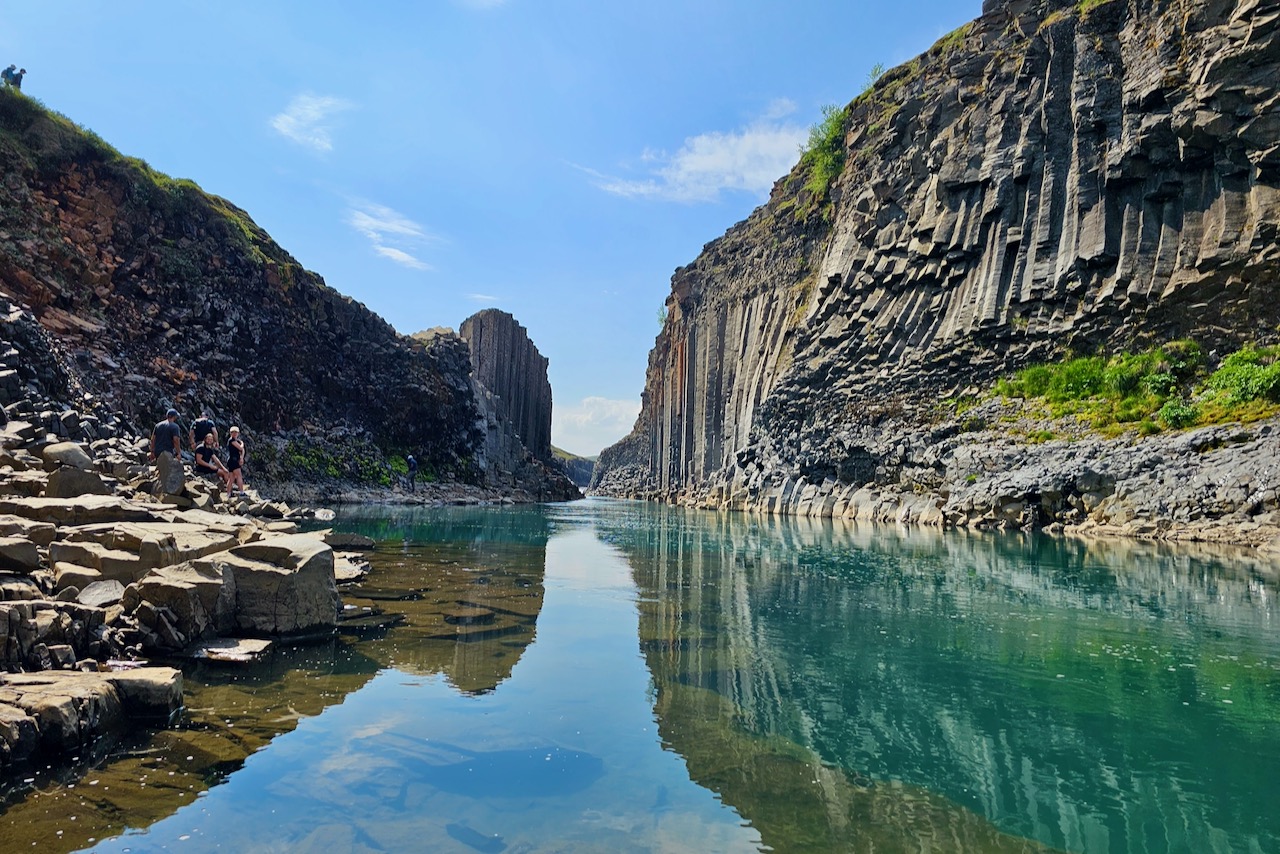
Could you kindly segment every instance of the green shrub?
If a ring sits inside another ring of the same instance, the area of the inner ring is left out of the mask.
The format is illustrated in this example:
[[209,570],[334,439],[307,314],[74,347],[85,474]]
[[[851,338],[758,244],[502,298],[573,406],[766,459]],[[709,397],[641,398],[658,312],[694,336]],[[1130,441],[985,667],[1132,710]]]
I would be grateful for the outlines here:
[[1141,381],[1141,386],[1146,393],[1156,397],[1167,398],[1177,390],[1178,382],[1173,374],[1165,372],[1159,372],[1144,376]]
[[1190,426],[1196,422],[1199,417],[1199,412],[1196,406],[1191,403],[1180,398],[1176,398],[1165,403],[1156,414],[1157,418],[1167,426],[1173,429],[1177,429]]
[[1246,347],[1226,357],[1206,382],[1206,387],[1225,393],[1228,403],[1243,403],[1260,399],[1280,402],[1280,364],[1277,360],[1276,348],[1256,349],[1252,347]]
[[808,140],[801,152],[801,161],[809,170],[809,178],[804,186],[820,199],[826,197],[831,184],[843,169],[845,158],[845,134],[849,116],[847,108],[840,108],[833,105],[822,106],[822,119],[810,127]]

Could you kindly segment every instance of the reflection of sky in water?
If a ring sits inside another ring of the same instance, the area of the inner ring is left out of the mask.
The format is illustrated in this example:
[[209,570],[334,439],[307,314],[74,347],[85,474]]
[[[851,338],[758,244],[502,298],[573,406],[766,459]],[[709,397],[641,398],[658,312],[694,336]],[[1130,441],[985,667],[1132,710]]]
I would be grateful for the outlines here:
[[261,851],[753,851],[759,847],[759,835],[706,790],[691,782],[680,757],[662,749],[652,715],[649,676],[638,650],[634,593],[627,565],[587,529],[570,525],[547,544],[547,592],[535,643],[525,651],[512,676],[492,693],[477,697],[460,695],[441,679],[386,670],[341,703],[271,743],[224,783],[141,834],[130,834],[97,846],[100,851],[202,850]]
[[[1275,769],[1280,761],[1280,642],[1274,634],[1275,570],[1268,559],[1137,543],[1096,544],[1067,539],[926,531],[696,512],[636,503],[587,501],[555,508],[363,510],[343,523],[390,543],[375,556],[375,586],[421,588],[421,601],[377,600],[409,617],[404,627],[336,645],[338,677],[317,650],[309,667],[331,686],[328,701],[307,706],[297,729],[274,739],[223,782],[145,832],[101,844],[99,850],[575,852],[594,851],[849,851],[1042,852],[1036,842],[1086,852],[1271,851],[1280,835]],[[282,702],[300,702],[296,681],[267,672],[256,682],[196,687],[192,696],[220,711],[251,693],[270,735]],[[455,644],[436,622],[438,609],[465,598],[513,616],[490,641]],[[249,710],[217,729],[217,744],[242,737],[255,720]],[[296,673],[287,657],[271,668]]]

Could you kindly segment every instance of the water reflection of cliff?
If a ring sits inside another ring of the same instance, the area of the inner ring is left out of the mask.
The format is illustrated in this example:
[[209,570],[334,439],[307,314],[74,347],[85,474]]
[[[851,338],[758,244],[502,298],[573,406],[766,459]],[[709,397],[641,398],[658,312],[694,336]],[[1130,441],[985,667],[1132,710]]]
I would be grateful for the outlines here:
[[[691,775],[737,807],[776,848],[820,850],[835,839],[910,846],[913,839],[980,832],[971,820],[980,815],[1002,831],[1077,851],[1278,850],[1280,821],[1272,808],[1280,715],[1276,644],[1267,637],[1274,620],[1276,585],[1270,565],[1243,554],[1210,554],[1171,547],[848,527],[816,520],[722,516],[622,505],[603,525],[605,537],[626,553],[641,591],[641,644],[655,679],[661,734],[688,762]],[[999,850],[1008,839],[999,837],[945,846],[953,850]],[[803,812],[813,844],[796,844],[794,812]]]
[[366,684],[381,666],[342,640],[296,648],[282,648],[255,665],[234,668],[201,666],[188,669],[185,685],[188,710],[175,727],[149,735],[137,733],[129,741],[98,744],[98,756],[85,754],[77,766],[33,771],[33,794],[15,790],[0,807],[0,849],[14,851],[70,852],[132,829],[145,828],[195,801],[196,797],[240,769],[248,758],[277,737],[294,729],[301,720],[320,714]]
[[362,650],[387,666],[418,674],[441,674],[460,691],[476,694],[492,691],[506,679],[536,634],[536,621],[543,605],[546,549],[552,526],[543,508],[524,508],[495,514],[491,508],[380,508],[353,508],[341,518],[341,529],[366,534],[381,544],[369,558],[374,570],[367,582],[342,591],[345,604],[404,614],[405,625],[362,644]]

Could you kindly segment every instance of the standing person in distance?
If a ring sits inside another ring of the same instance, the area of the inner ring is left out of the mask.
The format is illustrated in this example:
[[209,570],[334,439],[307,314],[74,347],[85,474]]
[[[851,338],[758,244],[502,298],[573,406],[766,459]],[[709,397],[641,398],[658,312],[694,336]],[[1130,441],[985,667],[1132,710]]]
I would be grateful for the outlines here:
[[169,494],[177,494],[182,491],[184,484],[184,471],[180,456],[181,452],[181,430],[177,423],[178,413],[176,409],[170,408],[166,414],[166,418],[154,427],[151,436],[149,451],[149,459],[156,463],[158,476],[157,491]]
[[238,426],[230,426],[229,431],[227,468],[231,476],[227,481],[227,491],[229,497],[233,492],[233,486],[238,485],[239,494],[244,496],[246,488],[243,476],[243,466],[247,459],[247,454],[243,440],[240,435],[240,430]]
[[406,460],[408,469],[407,480],[410,493],[416,492],[416,480],[418,472],[418,463],[414,455],[410,454]]

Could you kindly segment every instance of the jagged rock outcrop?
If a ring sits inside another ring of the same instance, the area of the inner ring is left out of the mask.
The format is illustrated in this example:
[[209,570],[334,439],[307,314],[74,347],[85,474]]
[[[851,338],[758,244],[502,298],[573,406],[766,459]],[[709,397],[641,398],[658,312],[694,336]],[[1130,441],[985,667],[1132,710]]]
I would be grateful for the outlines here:
[[412,446],[427,467],[465,479],[476,477],[467,464],[479,439],[465,351],[433,348],[411,341],[357,302],[336,292],[285,252],[240,209],[190,183],[158,174],[18,93],[5,90],[0,101],[0,292],[30,308],[40,323],[37,331],[22,322],[18,309],[0,305],[10,320],[1,324],[0,398],[22,390],[14,384],[39,384],[45,398],[70,404],[102,423],[114,418],[145,434],[171,404],[189,419],[208,407],[223,429],[237,422],[247,435],[259,476],[290,477],[324,450],[337,449],[313,468],[345,479],[374,479],[385,471],[384,456]]
[[894,486],[908,494],[931,488],[902,480],[905,439],[928,435],[942,397],[988,386],[1000,374],[1065,353],[1150,345],[1186,336],[1223,353],[1247,341],[1274,342],[1280,310],[1274,286],[1280,264],[1280,7],[1276,0],[1218,0],[1197,4],[1168,0],[1009,0],[985,3],[983,16],[885,77],[849,106],[844,169],[825,195],[816,192],[805,162],[775,186],[769,201],[674,275],[667,320],[651,354],[641,414],[631,435],[601,455],[593,485],[600,492],[791,512],[807,488],[839,491],[868,484]]
[[[552,394],[547,372],[549,359],[541,355],[522,325],[510,314],[496,309],[486,309],[467,318],[460,327],[459,335],[469,349],[473,384],[481,415],[480,429],[484,436],[480,462],[487,483],[517,486],[550,500],[566,500],[580,497],[580,492],[554,462],[550,441],[552,410]],[[420,340],[434,340],[444,337],[437,332],[417,335]]]

